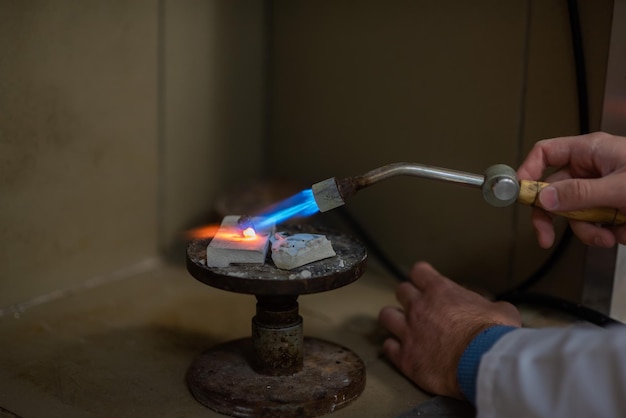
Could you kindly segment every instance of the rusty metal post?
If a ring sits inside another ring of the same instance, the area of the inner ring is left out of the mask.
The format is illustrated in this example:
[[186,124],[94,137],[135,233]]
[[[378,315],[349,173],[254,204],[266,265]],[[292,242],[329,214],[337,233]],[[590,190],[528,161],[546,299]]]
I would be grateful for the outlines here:
[[253,366],[259,373],[272,376],[291,375],[301,370],[303,366],[303,323],[302,318],[298,313],[297,296],[257,296],[256,315],[252,320],[252,337],[254,353]]

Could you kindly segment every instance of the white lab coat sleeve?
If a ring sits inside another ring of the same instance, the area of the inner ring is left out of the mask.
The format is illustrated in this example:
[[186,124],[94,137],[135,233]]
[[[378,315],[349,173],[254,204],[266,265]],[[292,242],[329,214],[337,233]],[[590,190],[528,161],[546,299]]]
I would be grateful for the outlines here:
[[565,328],[521,329],[506,334],[482,357],[477,374],[476,405],[478,418],[493,418],[522,417],[526,418],[545,417],[555,418],[562,417],[626,417],[626,327],[614,327],[607,329],[576,326]]

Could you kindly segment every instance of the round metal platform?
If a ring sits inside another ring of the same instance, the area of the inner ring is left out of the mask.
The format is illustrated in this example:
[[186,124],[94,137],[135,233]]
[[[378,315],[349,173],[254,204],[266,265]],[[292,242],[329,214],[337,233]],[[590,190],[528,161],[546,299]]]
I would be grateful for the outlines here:
[[233,292],[260,295],[297,295],[321,292],[331,290],[348,284],[356,280],[363,274],[367,257],[366,247],[359,241],[346,235],[305,225],[301,226],[282,228],[278,231],[293,234],[301,232],[323,234],[330,240],[337,255],[331,258],[321,260],[290,270],[283,270],[276,267],[272,261],[269,251],[265,265],[233,265],[221,268],[206,266],[206,248],[211,239],[194,240],[187,247],[187,269],[196,279],[210,286]]
[[219,413],[237,417],[311,417],[328,414],[347,405],[358,397],[365,387],[365,366],[359,357],[349,349],[333,343],[317,339],[304,338],[304,366],[302,370],[289,376],[270,376],[257,373],[250,365],[253,354],[251,339],[247,338],[229,342],[215,347],[198,356],[191,365],[187,374],[187,382],[194,397],[202,404]]

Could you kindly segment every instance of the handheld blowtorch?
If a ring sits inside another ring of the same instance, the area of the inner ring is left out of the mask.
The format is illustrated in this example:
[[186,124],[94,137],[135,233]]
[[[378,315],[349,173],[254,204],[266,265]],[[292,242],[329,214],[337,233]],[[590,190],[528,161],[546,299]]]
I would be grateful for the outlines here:
[[[345,200],[354,195],[358,191],[388,178],[402,175],[418,177],[449,182],[481,189],[485,201],[495,207],[505,207],[517,202],[527,205],[542,208],[538,199],[539,192],[549,184],[544,182],[527,180],[519,180],[514,169],[504,164],[495,165],[490,167],[481,175],[415,163],[402,162],[386,165],[368,172],[362,175],[337,180],[333,177],[317,183],[312,186],[313,196],[320,212],[325,212],[345,204]],[[615,208],[593,208],[578,211],[558,212],[550,212],[570,219],[584,221],[610,226],[620,225],[626,223],[626,214],[621,213]]]

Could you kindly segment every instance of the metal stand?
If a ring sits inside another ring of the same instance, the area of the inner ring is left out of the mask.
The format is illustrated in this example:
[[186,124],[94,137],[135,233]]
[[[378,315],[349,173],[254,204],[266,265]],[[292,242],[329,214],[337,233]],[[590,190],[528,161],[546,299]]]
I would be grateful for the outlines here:
[[[365,366],[357,355],[343,346],[327,341],[303,337],[303,321],[298,312],[297,295],[331,290],[355,281],[362,275],[367,257],[365,249],[361,243],[343,235],[317,231],[307,227],[302,232],[323,233],[331,240],[337,256],[288,271],[275,268],[270,260],[264,266],[232,266],[225,268],[207,268],[203,262],[208,239],[191,242],[187,251],[187,268],[195,278],[209,285],[230,291],[255,294],[257,299],[256,314],[252,320],[252,336],[248,338],[231,341],[209,349],[194,360],[187,373],[187,382],[193,396],[202,404],[220,413],[238,417],[289,417],[293,416],[312,417],[327,414],[347,405],[358,397],[365,387]],[[286,232],[301,232],[303,226]]]

